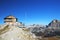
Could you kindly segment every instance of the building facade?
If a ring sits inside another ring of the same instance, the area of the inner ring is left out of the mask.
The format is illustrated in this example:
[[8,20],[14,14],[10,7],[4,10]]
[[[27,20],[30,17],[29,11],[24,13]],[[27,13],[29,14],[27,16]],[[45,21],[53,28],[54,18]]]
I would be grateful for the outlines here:
[[14,23],[18,21],[17,18],[13,17],[15,16],[10,15],[4,18],[4,23],[10,23],[10,24]]

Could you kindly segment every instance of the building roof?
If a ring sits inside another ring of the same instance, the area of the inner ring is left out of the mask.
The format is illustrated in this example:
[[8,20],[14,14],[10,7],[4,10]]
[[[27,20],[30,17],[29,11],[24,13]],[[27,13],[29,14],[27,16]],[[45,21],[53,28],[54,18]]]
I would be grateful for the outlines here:
[[16,18],[14,16],[10,15],[8,16],[4,18]]

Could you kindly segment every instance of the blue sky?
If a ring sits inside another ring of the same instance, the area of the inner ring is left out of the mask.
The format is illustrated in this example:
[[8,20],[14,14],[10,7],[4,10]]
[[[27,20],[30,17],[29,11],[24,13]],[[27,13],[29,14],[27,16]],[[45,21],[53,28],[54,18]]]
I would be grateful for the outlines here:
[[31,24],[44,24],[45,25],[52,21],[53,19],[57,19],[60,20],[60,0],[0,0],[0,24],[4,23],[4,19],[3,18],[9,15],[12,15],[18,18],[18,21],[21,22],[25,23],[26,25]]

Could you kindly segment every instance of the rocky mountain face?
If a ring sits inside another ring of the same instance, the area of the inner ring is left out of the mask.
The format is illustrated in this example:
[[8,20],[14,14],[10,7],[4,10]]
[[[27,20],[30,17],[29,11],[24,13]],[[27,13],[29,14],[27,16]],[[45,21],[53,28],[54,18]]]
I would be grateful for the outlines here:
[[48,28],[55,29],[60,29],[60,21],[58,20],[51,20],[53,21],[48,24]]
[[[50,36],[52,35],[53,37],[55,35],[56,37],[56,35],[60,36],[60,21],[55,19],[51,21],[47,26],[46,31],[45,29],[45,34],[51,35]],[[44,35],[46,36],[48,35]]]

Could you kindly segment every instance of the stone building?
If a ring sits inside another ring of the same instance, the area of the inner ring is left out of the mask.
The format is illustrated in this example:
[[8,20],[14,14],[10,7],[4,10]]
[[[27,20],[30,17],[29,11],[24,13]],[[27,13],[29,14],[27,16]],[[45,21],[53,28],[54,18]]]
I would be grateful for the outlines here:
[[4,18],[4,23],[10,25],[10,24],[14,26],[18,26],[19,27],[24,28],[24,24],[21,22],[19,22],[17,18],[11,15],[8,16]]
[[10,15],[4,18],[4,23],[10,23],[10,24],[14,23],[18,21],[17,18],[13,17],[15,16]]

